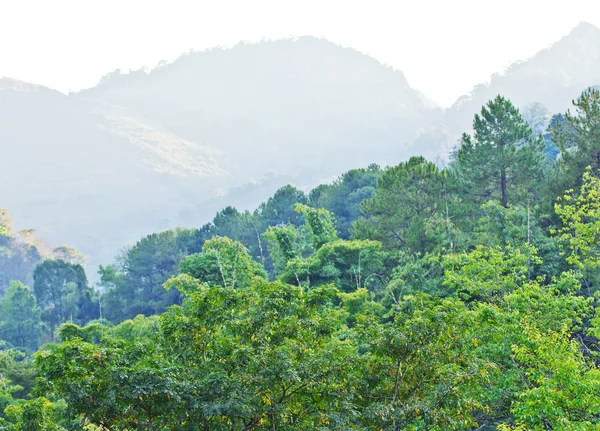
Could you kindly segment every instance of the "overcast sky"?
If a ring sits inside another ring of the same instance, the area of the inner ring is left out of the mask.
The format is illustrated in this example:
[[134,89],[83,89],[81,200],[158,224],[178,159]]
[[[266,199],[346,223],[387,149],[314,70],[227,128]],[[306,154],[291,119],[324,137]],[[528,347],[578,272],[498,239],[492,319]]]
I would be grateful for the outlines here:
[[241,40],[254,41],[267,38],[307,35],[321,36],[342,45],[352,47],[404,72],[410,84],[443,106],[447,106],[478,83],[487,81],[492,73],[501,71],[513,61],[526,59],[565,35],[582,20],[600,27],[600,1],[596,0],[419,0],[371,1],[333,0],[214,0],[210,1],[170,0],[0,0],[0,76],[7,76],[44,85],[66,92],[92,86],[105,74],[118,68],[125,70],[153,67],[161,60],[171,61],[190,49],[200,50],[218,45],[229,46]]

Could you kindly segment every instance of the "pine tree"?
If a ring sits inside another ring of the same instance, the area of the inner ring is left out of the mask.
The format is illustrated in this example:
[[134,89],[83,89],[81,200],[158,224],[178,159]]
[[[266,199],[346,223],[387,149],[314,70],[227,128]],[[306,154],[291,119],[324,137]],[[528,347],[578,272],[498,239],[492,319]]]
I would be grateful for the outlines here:
[[481,115],[475,115],[473,126],[474,130],[473,136],[464,134],[456,156],[456,165],[463,178],[467,191],[477,204],[495,198],[505,207],[525,193],[534,193],[542,176],[544,143],[542,137],[534,138],[530,127],[510,101],[502,96],[498,96],[481,109]]

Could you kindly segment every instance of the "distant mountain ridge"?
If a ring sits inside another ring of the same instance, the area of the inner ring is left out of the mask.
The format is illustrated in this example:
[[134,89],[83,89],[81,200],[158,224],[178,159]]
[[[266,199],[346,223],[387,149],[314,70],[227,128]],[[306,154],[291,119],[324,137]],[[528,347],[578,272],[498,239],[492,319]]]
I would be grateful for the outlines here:
[[21,227],[34,227],[53,244],[69,243],[89,256],[92,276],[98,263],[110,263],[120,248],[136,241],[144,234],[181,225],[198,227],[226,204],[249,209],[273,193],[276,188],[290,182],[307,189],[349,169],[374,163],[390,166],[419,153],[433,160],[446,158],[462,132],[470,130],[473,116],[488,100],[502,93],[522,108],[537,101],[553,113],[565,111],[585,87],[600,84],[600,29],[584,22],[564,38],[525,61],[512,65],[504,74],[493,76],[489,84],[481,84],[445,111],[409,85],[403,73],[358,52],[312,36],[250,44],[241,43],[232,48],[190,53],[149,72],[109,73],[97,86],[69,95],[40,86],[9,79],[0,79],[0,152],[4,167],[0,171],[0,207],[8,207]]
[[567,35],[549,47],[540,51],[531,58],[513,64],[502,74],[493,76],[489,84],[477,84],[471,93],[460,98],[449,108],[445,111],[444,124],[455,133],[460,133],[470,129],[474,113],[478,112],[485,103],[499,94],[509,98],[517,106],[522,108],[534,103],[540,103],[553,113],[563,112],[571,107],[571,101],[575,98],[587,87],[600,84],[600,29],[589,23],[582,22]]
[[110,263],[120,248],[132,243],[144,234],[178,225],[199,226],[226,204],[254,206],[288,181],[309,187],[353,167],[362,166],[371,162],[394,163],[409,156],[405,148],[423,126],[428,126],[432,118],[441,119],[442,111],[420,93],[410,88],[403,74],[367,56],[320,39],[302,38],[240,45],[228,50],[219,49],[183,55],[177,61],[149,72],[111,73],[95,87],[68,96],[44,87],[8,79],[0,80],[0,113],[0,146],[5,167],[0,173],[0,206],[9,208],[19,226],[38,228],[40,235],[53,243],[69,243],[89,256],[92,275],[98,263]]
[[[330,176],[361,163],[358,154],[380,163],[404,155],[401,149],[417,135],[418,129],[442,118],[441,109],[409,86],[402,72],[384,66],[372,58],[348,48],[343,48],[325,40],[311,37],[290,39],[250,44],[239,44],[230,49],[218,49],[187,54],[172,63],[148,72],[116,73],[107,75],[98,86],[79,92],[74,96],[122,106],[164,126],[179,136],[223,151],[228,159],[228,171],[245,179],[259,177],[271,170],[281,173],[309,169],[313,176],[315,161],[328,160],[319,169],[322,176]],[[368,152],[363,146],[366,136],[371,141]],[[398,147],[397,154],[389,154],[392,146]],[[350,149],[354,154],[343,154]],[[254,162],[248,165],[249,156]]]

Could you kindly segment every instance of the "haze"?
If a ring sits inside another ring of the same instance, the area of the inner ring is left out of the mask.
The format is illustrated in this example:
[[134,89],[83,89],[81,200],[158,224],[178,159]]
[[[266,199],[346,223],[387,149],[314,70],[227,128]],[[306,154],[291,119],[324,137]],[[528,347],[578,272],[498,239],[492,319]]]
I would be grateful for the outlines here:
[[261,0],[252,2],[242,1],[197,2],[181,0],[166,2],[141,0],[84,2],[73,0],[29,0],[3,2],[0,18],[0,75],[32,82],[67,92],[94,86],[111,69],[137,70],[145,66],[152,68],[161,60],[172,61],[190,49],[201,50],[219,45],[232,46],[241,40],[254,41],[304,35],[323,37],[341,45],[354,48],[404,72],[410,84],[443,107],[449,106],[460,96],[469,92],[476,83],[483,82],[515,61],[528,58],[566,34],[582,20],[600,26],[600,4],[594,0],[572,1],[566,8],[562,2],[506,0],[492,8],[487,1],[425,1],[415,2],[373,1],[369,2],[308,0],[299,2]]

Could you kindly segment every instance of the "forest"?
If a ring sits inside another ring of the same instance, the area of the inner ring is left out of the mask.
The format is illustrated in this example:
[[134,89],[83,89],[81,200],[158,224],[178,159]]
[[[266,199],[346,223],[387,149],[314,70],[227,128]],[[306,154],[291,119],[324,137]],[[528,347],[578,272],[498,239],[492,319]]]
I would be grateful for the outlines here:
[[146,236],[100,269],[97,287],[86,279],[84,256],[69,246],[50,248],[31,231],[15,231],[7,210],[0,211],[0,431],[350,430],[435,430],[562,431],[600,430],[600,176],[600,90],[590,87],[575,99],[571,110],[553,115],[547,128],[531,112],[526,116],[502,95],[490,100],[473,119],[472,133],[462,135],[445,166],[417,156],[389,168],[373,164],[346,172],[331,184],[323,184],[306,193],[288,184],[252,212],[226,207],[199,229],[174,229]]

